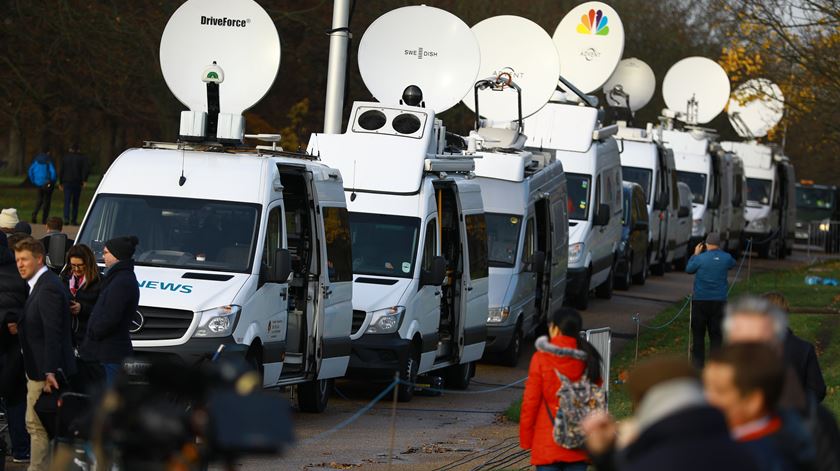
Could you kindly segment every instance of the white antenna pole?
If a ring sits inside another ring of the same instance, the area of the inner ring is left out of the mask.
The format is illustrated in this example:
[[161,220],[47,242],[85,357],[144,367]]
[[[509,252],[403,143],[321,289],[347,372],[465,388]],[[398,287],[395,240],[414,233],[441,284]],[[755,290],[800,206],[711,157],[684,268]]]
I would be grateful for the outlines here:
[[334,0],[334,5],[332,21],[332,28],[330,32],[330,42],[324,124],[324,134],[337,134],[341,132],[342,115],[344,99],[344,91],[346,76],[346,67],[348,47],[350,35],[349,28],[350,0]]

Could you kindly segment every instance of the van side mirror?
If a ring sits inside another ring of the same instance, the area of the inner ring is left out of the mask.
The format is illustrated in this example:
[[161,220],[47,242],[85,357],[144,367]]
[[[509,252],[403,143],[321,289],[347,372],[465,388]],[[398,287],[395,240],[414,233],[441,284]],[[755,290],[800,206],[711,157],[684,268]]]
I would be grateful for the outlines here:
[[690,208],[686,206],[681,206],[678,211],[678,217],[682,218],[683,217],[688,217],[690,214]]
[[291,257],[290,252],[286,249],[277,249],[275,253],[274,265],[270,271],[269,270],[268,282],[275,283],[284,283],[288,281],[288,279],[292,272],[291,265]]
[[539,273],[543,273],[545,268],[546,256],[545,252],[541,251],[536,251],[532,256],[530,261],[526,263],[524,271],[528,272]]
[[49,245],[47,248],[47,254],[46,265],[51,269],[55,271],[59,270],[64,266],[68,239],[67,234],[59,233],[56,234],[52,234],[49,238]]
[[446,260],[441,256],[437,256],[433,258],[432,263],[431,270],[421,270],[420,281],[420,286],[438,286],[442,285],[446,275]]
[[605,226],[609,223],[610,219],[610,210],[609,205],[603,203],[598,206],[594,219],[594,225],[599,226]]

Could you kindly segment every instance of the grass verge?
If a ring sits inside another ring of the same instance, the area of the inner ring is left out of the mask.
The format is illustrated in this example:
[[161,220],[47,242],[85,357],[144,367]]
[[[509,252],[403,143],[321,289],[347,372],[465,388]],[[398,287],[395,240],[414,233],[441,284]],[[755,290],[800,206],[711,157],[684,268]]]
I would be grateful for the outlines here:
[[[37,197],[37,189],[31,186],[22,186],[25,177],[19,176],[12,177],[8,176],[0,176],[0,208],[16,208],[21,219],[29,222]],[[91,201],[96,188],[100,180],[100,176],[92,176],[82,191],[79,204],[79,220],[83,217]],[[52,194],[50,216],[56,216],[63,217],[64,199],[64,193],[56,187]]]
[[[829,314],[819,313],[827,308],[840,309],[840,291],[835,287],[805,285],[804,278],[809,275],[840,278],[840,262],[834,261],[792,270],[766,272],[746,278],[746,265],[742,270],[741,279],[732,290],[731,296],[750,293],[759,294],[769,291],[780,291],[787,297],[794,313],[790,317],[790,326],[797,335],[814,344],[828,389],[824,403],[836,416],[840,417],[840,341],[833,341],[833,337],[840,332],[840,314]],[[688,355],[689,318],[686,310],[674,322],[661,329],[643,329],[639,339],[639,360],[660,354]],[[610,410],[618,419],[631,415],[631,404],[623,381],[636,362],[635,353],[635,342],[631,341],[613,358],[611,372]],[[648,325],[660,327],[672,320],[682,305],[682,301],[659,313]],[[518,422],[521,400],[516,400],[503,414],[509,421]]]

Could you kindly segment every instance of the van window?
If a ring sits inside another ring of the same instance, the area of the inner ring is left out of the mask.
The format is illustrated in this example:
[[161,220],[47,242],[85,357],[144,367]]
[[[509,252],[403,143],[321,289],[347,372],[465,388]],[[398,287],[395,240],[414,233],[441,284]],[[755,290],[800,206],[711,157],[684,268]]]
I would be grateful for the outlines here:
[[489,277],[488,262],[488,250],[487,227],[484,213],[483,214],[467,215],[465,218],[471,279],[477,279]]
[[687,184],[692,192],[693,202],[697,204],[704,204],[706,199],[706,175],[700,173],[684,171],[678,171],[677,174],[679,181]]
[[436,219],[431,219],[427,224],[425,233],[422,260],[422,269],[428,271],[432,270],[432,263],[437,253],[437,228]]
[[488,246],[489,256],[488,262],[491,267],[513,267],[516,261],[522,217],[518,215],[494,213],[485,213],[485,218],[487,229]]
[[420,219],[415,217],[396,216],[384,214],[363,213],[351,212],[350,217],[351,238],[353,262],[353,273],[358,274],[412,278],[414,273],[414,263],[418,251]]
[[124,235],[136,235],[139,241],[135,256],[136,265],[246,273],[250,272],[255,250],[261,210],[260,205],[256,204],[174,197],[101,194],[96,197],[84,228],[76,241],[89,245],[100,262],[105,242],[114,237]]
[[535,219],[532,217],[528,219],[526,227],[524,243],[523,254],[523,261],[530,261],[535,251],[536,244],[535,237]]
[[592,179],[587,175],[566,173],[568,190],[567,201],[568,218],[575,220],[587,220],[589,205],[591,188],[590,184]]
[[[622,170],[623,180],[639,184],[647,198],[651,194],[650,191],[652,175],[652,171],[650,169],[622,166]],[[663,174],[660,171],[660,176]]]
[[732,203],[734,207],[741,207],[743,202],[743,178],[740,174],[735,176],[734,181],[734,186],[732,198]]
[[281,207],[278,206],[271,209],[268,216],[266,229],[265,244],[263,253],[262,262],[266,267],[270,269],[274,267],[275,258],[277,250],[282,248],[282,226]]
[[348,212],[345,208],[331,207],[323,207],[325,237],[329,279],[332,282],[352,281],[353,272],[352,261],[351,241]]

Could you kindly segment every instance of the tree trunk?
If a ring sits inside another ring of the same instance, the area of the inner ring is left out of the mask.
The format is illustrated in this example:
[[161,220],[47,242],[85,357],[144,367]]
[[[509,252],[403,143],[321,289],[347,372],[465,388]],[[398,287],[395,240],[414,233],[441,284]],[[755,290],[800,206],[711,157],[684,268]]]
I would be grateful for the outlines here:
[[9,170],[12,175],[22,175],[26,169],[25,135],[22,131],[19,119],[15,119],[10,123],[9,130],[9,137],[7,159],[9,166]]

